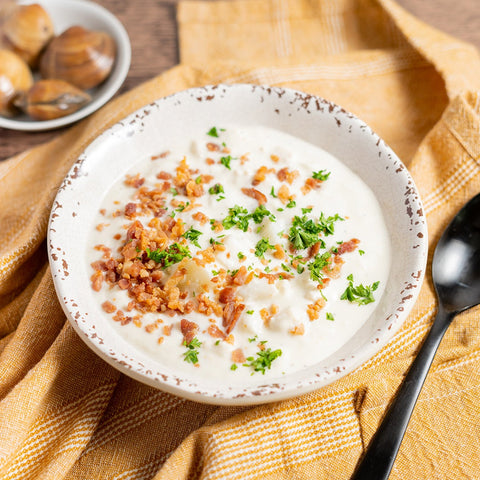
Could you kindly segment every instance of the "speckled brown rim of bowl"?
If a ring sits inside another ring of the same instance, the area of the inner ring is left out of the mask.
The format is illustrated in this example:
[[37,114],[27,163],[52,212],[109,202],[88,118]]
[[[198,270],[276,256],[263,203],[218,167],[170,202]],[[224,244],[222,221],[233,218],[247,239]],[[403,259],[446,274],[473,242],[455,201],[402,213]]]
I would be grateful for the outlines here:
[[[81,338],[103,359],[124,373],[146,384],[189,399],[207,403],[238,405],[255,404],[285,399],[314,390],[338,379],[364,363],[383,347],[403,323],[416,300],[423,280],[427,256],[427,228],[422,206],[416,187],[406,168],[389,147],[363,122],[342,108],[324,99],[289,89],[239,84],[235,85],[217,85],[183,91],[161,99],[139,110],[118,123],[102,134],[83,152],[62,183],[52,208],[48,230],[48,246],[51,269],[57,294],[68,319]],[[265,382],[259,374],[258,384],[252,386],[206,385],[191,377],[177,375],[133,347],[109,326],[108,319],[92,295],[87,262],[78,260],[86,250],[88,233],[93,227],[93,216],[109,186],[134,165],[130,158],[144,158],[157,152],[165,129],[184,128],[186,119],[193,126],[199,126],[237,123],[260,124],[283,130],[320,146],[340,159],[373,189],[382,207],[392,243],[392,269],[385,292],[372,316],[350,341],[333,355],[304,370]],[[112,179],[101,178],[107,170]]]

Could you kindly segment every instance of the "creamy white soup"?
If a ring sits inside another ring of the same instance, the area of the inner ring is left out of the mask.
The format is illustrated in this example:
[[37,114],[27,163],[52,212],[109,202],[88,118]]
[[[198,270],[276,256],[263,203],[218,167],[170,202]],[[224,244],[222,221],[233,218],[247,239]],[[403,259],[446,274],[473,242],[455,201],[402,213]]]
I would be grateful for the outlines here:
[[132,159],[133,169],[106,194],[94,223],[88,259],[92,266],[92,287],[105,313],[105,319],[128,341],[170,369],[232,384],[254,383],[300,370],[326,358],[351,339],[375,309],[384,290],[389,272],[391,255],[389,237],[380,207],[373,193],[359,177],[326,151],[285,133],[261,126],[207,125],[203,131],[187,132],[189,138],[163,145],[150,158]]

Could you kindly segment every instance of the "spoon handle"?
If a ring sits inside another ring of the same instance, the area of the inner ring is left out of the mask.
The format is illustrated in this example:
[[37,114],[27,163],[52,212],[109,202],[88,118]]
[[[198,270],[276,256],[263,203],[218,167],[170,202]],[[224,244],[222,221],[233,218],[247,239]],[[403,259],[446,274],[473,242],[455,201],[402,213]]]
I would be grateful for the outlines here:
[[431,329],[397,392],[396,396],[390,405],[378,429],[374,435],[363,457],[350,480],[386,480],[389,476],[413,410],[437,349],[453,315],[440,308],[437,314]]

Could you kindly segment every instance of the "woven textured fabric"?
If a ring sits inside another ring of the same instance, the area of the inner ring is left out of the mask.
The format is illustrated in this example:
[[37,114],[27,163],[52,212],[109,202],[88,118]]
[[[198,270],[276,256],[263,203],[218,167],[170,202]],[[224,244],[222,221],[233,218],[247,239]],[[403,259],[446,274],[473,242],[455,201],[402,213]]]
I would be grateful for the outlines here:
[[[117,372],[88,349],[67,322],[56,297],[46,257],[46,227],[51,206],[61,180],[83,149],[101,132],[131,112],[160,97],[193,86],[215,83],[255,83],[286,86],[326,97],[358,115],[383,137],[407,165],[420,191],[427,216],[431,253],[443,229],[462,205],[480,190],[480,61],[477,50],[418,21],[390,0],[238,0],[232,1],[180,3],[178,13],[182,64],[120,97],[51,142],[0,163],[0,467],[0,479],[140,479],[171,480],[196,479],[249,480],[348,479],[431,324],[436,310],[431,278],[428,274],[415,307],[397,335],[374,358],[346,377],[315,392],[287,401],[256,407],[218,407],[191,402],[147,387]],[[477,479],[480,471],[480,333],[478,307],[457,317],[445,336],[418,402],[390,478],[394,480],[414,479]]]

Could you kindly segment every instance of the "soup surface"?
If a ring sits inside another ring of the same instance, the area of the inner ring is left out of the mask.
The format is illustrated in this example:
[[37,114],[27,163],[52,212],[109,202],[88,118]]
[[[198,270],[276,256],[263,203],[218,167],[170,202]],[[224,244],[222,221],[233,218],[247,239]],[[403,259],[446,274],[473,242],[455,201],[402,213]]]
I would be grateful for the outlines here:
[[86,255],[92,266],[91,285],[105,312],[106,321],[131,343],[171,370],[231,384],[255,383],[300,370],[329,356],[349,340],[373,312],[385,288],[390,268],[390,241],[380,207],[374,195],[361,179],[338,160],[322,149],[285,133],[261,126],[207,125],[203,131],[188,133],[188,138],[163,145],[149,158],[132,159],[133,169],[106,194],[91,234],[91,248]]

